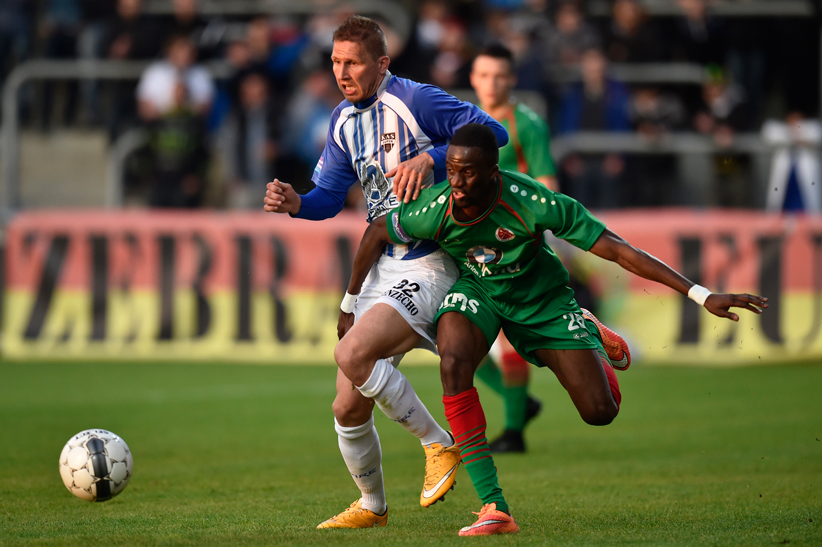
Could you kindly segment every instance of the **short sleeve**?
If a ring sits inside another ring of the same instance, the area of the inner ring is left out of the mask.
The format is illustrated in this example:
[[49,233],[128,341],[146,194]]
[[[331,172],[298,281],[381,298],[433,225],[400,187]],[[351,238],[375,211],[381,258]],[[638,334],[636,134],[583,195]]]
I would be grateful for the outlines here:
[[443,195],[441,190],[435,191],[439,185],[422,191],[417,200],[407,204],[403,203],[388,214],[387,225],[389,237],[397,244],[407,244],[414,241],[430,239],[435,239],[436,234],[448,206],[447,201]]
[[546,200],[542,212],[541,217],[538,221],[542,230],[550,230],[556,237],[564,240],[583,250],[588,251],[593,245],[606,228],[605,224],[588,211],[583,205],[571,197],[545,189],[544,194]]

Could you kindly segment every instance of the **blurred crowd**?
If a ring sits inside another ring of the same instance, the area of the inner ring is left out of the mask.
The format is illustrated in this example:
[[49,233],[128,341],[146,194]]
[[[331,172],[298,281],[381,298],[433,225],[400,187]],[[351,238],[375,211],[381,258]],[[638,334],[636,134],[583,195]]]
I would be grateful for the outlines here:
[[[713,15],[710,0],[670,0],[677,15],[650,16],[641,0],[611,0],[609,14],[591,15],[584,0],[427,0],[398,3],[413,23],[406,37],[388,21],[379,21],[388,38],[392,73],[452,90],[470,89],[469,76],[475,51],[492,43],[502,43],[514,53],[519,88],[541,99],[554,138],[585,131],[633,133],[655,142],[672,133],[689,132],[709,136],[717,146],[711,172],[721,184],[714,205],[751,208],[761,201],[751,194],[748,156],[733,151],[738,134],[760,131],[765,141],[789,151],[781,168],[770,175],[799,186],[798,206],[789,191],[768,196],[768,208],[815,208],[800,188],[819,171],[818,154],[793,155],[793,148],[815,149],[820,144],[819,115],[819,14],[814,18],[721,17]],[[154,207],[259,207],[265,182],[276,176],[308,191],[311,173],[324,145],[331,112],[341,100],[328,61],[333,29],[350,13],[343,3],[320,1],[303,15],[204,16],[195,0],[171,0],[173,14],[148,14],[143,0],[1,0],[0,5],[0,83],[15,65],[32,58],[140,61],[150,62],[138,81],[95,82],[91,81],[49,82],[26,88],[20,106],[26,124],[46,132],[56,125],[104,127],[113,142],[128,129],[142,126],[149,136],[148,145],[128,163],[129,193]],[[570,153],[559,159],[559,187],[592,208],[676,205],[681,196],[674,189],[682,169],[673,155],[635,155],[613,152],[594,154]],[[613,67],[643,65],[649,69],[674,63],[692,63],[705,72],[701,83],[677,83],[645,77],[642,84],[619,80]]]

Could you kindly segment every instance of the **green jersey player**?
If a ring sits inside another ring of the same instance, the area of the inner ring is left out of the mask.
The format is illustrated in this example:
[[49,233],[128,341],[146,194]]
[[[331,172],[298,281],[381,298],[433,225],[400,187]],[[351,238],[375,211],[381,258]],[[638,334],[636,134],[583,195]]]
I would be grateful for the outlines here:
[[[513,53],[498,43],[486,47],[479,52],[472,63],[470,81],[482,109],[505,127],[509,135],[509,143],[499,149],[498,168],[526,174],[553,190],[558,190],[555,165],[550,153],[550,132],[546,123],[532,110],[511,96],[517,82]],[[537,399],[528,395],[529,365],[511,346],[502,334],[493,345],[488,356],[477,369],[475,376],[504,399],[505,428],[501,435],[488,444],[493,453],[525,452],[524,428],[539,412],[542,406]]]
[[524,175],[499,170],[496,139],[492,131],[478,124],[468,124],[457,131],[450,143],[445,161],[448,180],[423,191],[416,202],[405,204],[372,224],[366,231],[357,254],[349,292],[356,294],[369,268],[387,242],[403,243],[415,239],[434,239],[459,263],[461,274],[442,304],[437,317],[437,337],[445,412],[470,477],[484,505],[475,524],[462,529],[459,535],[483,535],[518,531],[498,483],[496,471],[485,437],[485,417],[473,384],[474,373],[501,327],[517,350],[532,363],[550,369],[564,386],[585,423],[607,426],[617,416],[621,397],[612,366],[626,368],[630,361],[624,341],[577,306],[573,293],[566,285],[569,276],[541,235],[545,230],[645,278],[665,284],[695,300],[713,314],[738,321],[730,307],[740,307],[759,314],[767,305],[767,298],[746,294],[713,294],[614,234],[575,200],[552,191]]

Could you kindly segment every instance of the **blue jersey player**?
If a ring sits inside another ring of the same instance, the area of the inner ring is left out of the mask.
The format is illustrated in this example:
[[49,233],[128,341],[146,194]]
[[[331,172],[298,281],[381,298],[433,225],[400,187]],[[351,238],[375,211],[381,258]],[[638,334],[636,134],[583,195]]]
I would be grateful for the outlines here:
[[[420,504],[429,507],[453,487],[460,454],[451,435],[438,425],[396,366],[404,353],[419,346],[436,352],[434,318],[445,295],[459,275],[453,261],[434,242],[422,241],[407,245],[390,245],[370,271],[359,295],[346,294],[341,305],[340,332],[348,331],[336,347],[335,358],[338,365],[337,392],[333,407],[341,455],[363,496],[347,509],[321,524],[318,528],[360,528],[386,525],[387,507],[384,491],[379,438],[373,422],[372,410],[375,402],[386,415],[420,439],[426,455],[426,473]],[[314,221],[332,217],[340,211],[351,185],[360,184],[367,202],[369,222],[384,215],[404,201],[415,200],[421,188],[445,179],[445,156],[449,140],[456,130],[471,122],[490,126],[502,146],[509,140],[504,128],[473,104],[460,101],[438,88],[391,75],[385,39],[380,27],[368,18],[352,15],[334,32],[332,58],[335,79],[345,98],[332,114],[326,146],[312,178],[317,187],[300,197],[290,185],[276,179],[267,185],[264,209]]]

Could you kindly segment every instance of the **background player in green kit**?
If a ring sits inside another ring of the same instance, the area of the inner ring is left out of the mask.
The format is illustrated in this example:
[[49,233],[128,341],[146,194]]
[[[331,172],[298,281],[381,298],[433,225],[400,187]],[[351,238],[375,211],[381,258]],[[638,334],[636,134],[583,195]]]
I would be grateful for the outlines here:
[[[471,85],[477,95],[479,106],[493,118],[505,127],[509,135],[509,142],[499,150],[499,168],[526,174],[553,190],[558,191],[555,165],[550,153],[550,131],[544,120],[529,107],[513,99],[511,94],[516,84],[513,55],[506,47],[497,44],[488,46],[479,52],[473,62],[470,77]],[[523,432],[526,424],[539,413],[541,406],[538,400],[528,395],[530,365],[514,351],[503,335],[499,336],[490,353],[477,369],[476,376],[503,398],[505,405],[505,429],[499,437],[489,443],[492,453],[525,452]]]
[[[621,239],[572,198],[553,192],[527,176],[497,169],[497,144],[492,131],[475,123],[460,128],[450,142],[446,159],[448,181],[424,190],[416,202],[405,204],[369,226],[357,254],[349,292],[356,291],[386,242],[406,242],[419,239],[434,239],[458,262],[462,274],[442,303],[437,318],[437,337],[445,412],[470,477],[484,505],[475,524],[462,529],[459,535],[486,535],[519,531],[498,484],[496,469],[485,438],[485,418],[473,381],[474,373],[501,327],[515,348],[532,363],[552,370],[568,393],[585,423],[604,426],[614,421],[622,398],[611,365],[626,368],[630,361],[625,341],[580,309],[568,284],[567,272],[541,236],[545,230],[645,278],[662,283],[690,297],[716,316],[739,320],[730,307],[740,307],[759,314],[767,305],[767,298],[746,294],[715,294],[683,277],[665,264]],[[620,364],[616,346],[604,351],[603,343],[621,347],[626,361]]]

